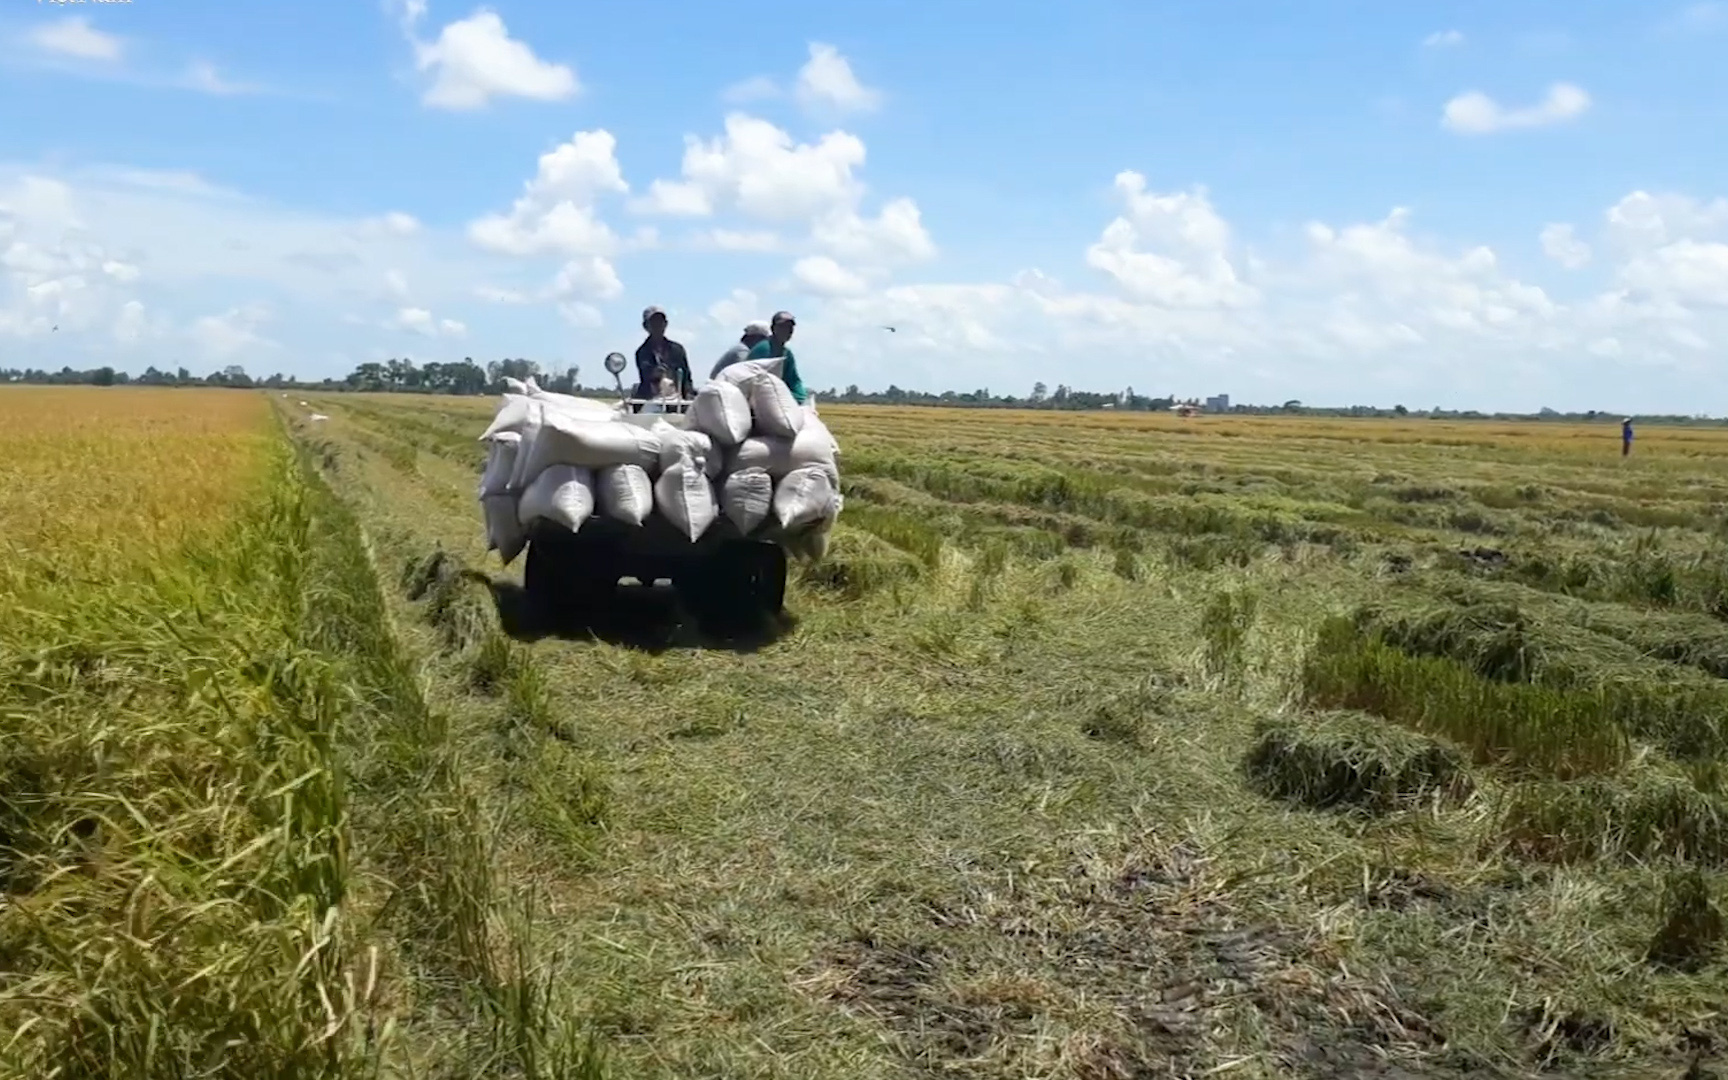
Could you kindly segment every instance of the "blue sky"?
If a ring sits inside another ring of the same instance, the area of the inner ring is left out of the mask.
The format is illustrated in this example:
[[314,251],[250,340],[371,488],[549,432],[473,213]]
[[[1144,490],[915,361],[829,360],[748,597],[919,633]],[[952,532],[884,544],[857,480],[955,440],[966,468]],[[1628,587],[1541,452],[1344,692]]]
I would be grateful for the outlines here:
[[1390,3],[860,2],[822,7],[771,0],[580,5],[424,0],[277,5],[137,1],[10,4],[0,21],[0,366],[245,366],[254,373],[341,374],[363,359],[527,356],[599,377],[599,356],[635,345],[641,307],[662,304],[701,368],[751,319],[785,307],[798,313],[801,364],[814,384],[1026,391],[1034,381],[1248,400],[1728,413],[1728,140],[1720,137],[1728,94],[1728,3]]

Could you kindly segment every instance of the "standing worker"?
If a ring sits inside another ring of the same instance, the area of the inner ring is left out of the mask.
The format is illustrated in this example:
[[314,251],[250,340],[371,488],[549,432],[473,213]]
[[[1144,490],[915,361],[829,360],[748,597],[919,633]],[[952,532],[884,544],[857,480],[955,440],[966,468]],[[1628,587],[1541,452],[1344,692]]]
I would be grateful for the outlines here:
[[717,377],[721,371],[733,364],[747,359],[755,345],[770,337],[769,325],[759,321],[753,321],[746,326],[739,342],[731,346],[716,363],[710,373],[709,379]]
[[795,331],[795,319],[789,311],[779,311],[772,317],[769,328],[770,332],[768,339],[758,342],[747,355],[750,360],[781,358],[783,362],[781,377],[790,390],[798,404],[805,404],[808,396],[797,369],[794,355],[787,344]]
[[636,351],[635,360],[640,376],[635,395],[639,398],[654,398],[659,396],[659,387],[650,375],[656,367],[661,368],[672,381],[680,397],[688,398],[694,395],[693,381],[685,348],[679,343],[666,337],[668,321],[665,312],[659,306],[650,306],[643,311],[642,325],[648,336]]
[[1621,431],[1622,443],[1622,457],[1629,456],[1634,436],[1632,417],[1623,418]]

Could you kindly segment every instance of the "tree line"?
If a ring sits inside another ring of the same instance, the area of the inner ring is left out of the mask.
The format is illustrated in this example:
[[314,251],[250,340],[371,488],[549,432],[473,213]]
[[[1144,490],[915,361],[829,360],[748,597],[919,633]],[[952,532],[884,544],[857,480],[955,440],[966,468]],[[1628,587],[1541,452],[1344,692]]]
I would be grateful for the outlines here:
[[[504,392],[506,379],[534,380],[544,389],[564,393],[585,393],[602,397],[617,393],[617,383],[582,386],[576,366],[546,370],[534,361],[515,357],[479,364],[469,357],[457,362],[416,364],[406,357],[362,363],[341,379],[303,380],[277,372],[259,380],[249,375],[241,365],[230,365],[201,376],[182,366],[169,373],[151,366],[138,376],[107,366],[83,370],[0,369],[0,382],[49,385],[209,387],[337,392],[393,392],[475,396]],[[1173,394],[1148,397],[1132,390],[1099,392],[1037,382],[1025,397],[988,390],[925,392],[891,385],[884,390],[866,391],[855,385],[816,391],[817,399],[848,404],[1066,410],[1166,411],[1185,402]],[[1278,405],[1233,404],[1225,411],[1238,415],[1302,415],[1326,417],[1353,417],[1578,421],[1619,420],[1622,414],[1611,409],[1565,412],[1544,408],[1535,414],[1408,408],[1401,404],[1386,408],[1366,405],[1318,407],[1290,400]],[[1694,423],[1704,417],[1676,415],[1637,416],[1643,423]],[[626,390],[634,372],[625,372]]]

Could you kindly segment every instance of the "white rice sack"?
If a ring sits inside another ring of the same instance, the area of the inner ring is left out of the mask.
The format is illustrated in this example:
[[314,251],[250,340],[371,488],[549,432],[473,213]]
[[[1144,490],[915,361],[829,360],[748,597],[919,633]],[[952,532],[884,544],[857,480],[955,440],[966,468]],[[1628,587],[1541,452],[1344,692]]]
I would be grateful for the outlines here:
[[518,520],[525,527],[537,519],[544,518],[573,531],[577,530],[594,511],[595,499],[592,471],[578,466],[555,464],[544,469],[521,495],[518,507]]
[[513,432],[502,432],[493,437],[477,494],[482,498],[502,494],[506,491],[520,445],[520,434]]
[[763,468],[748,468],[727,476],[721,487],[720,495],[721,507],[726,517],[745,535],[753,533],[767,518],[773,505],[774,487],[773,478]]
[[730,473],[751,469],[763,469],[776,479],[784,476],[794,468],[791,458],[793,442],[789,439],[760,436],[751,436],[735,448],[728,457],[726,471]]
[[694,542],[713,524],[717,517],[713,486],[697,464],[686,456],[668,466],[654,484],[654,496],[657,510],[678,532]]
[[521,432],[529,414],[531,399],[524,394],[506,394],[498,412],[480,437],[481,441],[488,440],[503,432]]
[[524,398],[526,414],[519,431],[519,447],[507,487],[508,491],[519,494],[535,475],[527,470],[537,446],[539,433],[543,426],[544,408],[541,403]]
[[653,510],[653,486],[646,470],[634,464],[603,467],[596,474],[596,491],[599,508],[606,516],[630,525],[641,526]]
[[690,409],[691,422],[696,429],[706,434],[720,447],[735,446],[749,436],[753,424],[749,400],[737,385],[723,379],[714,379],[705,384],[697,393]]
[[681,429],[664,420],[654,422],[650,430],[660,440],[659,464],[663,469],[673,464],[682,456],[688,455],[702,463],[702,459],[715,456],[713,442],[708,435],[698,430]]
[[751,380],[762,374],[769,374],[779,377],[783,374],[784,357],[777,357],[742,361],[725,367],[716,377],[720,381],[731,383],[741,388]]
[[833,467],[839,451],[838,444],[827,427],[816,415],[813,409],[805,408],[803,412],[803,422],[790,447],[789,456],[793,468],[814,464],[823,464]]
[[775,374],[763,373],[753,378],[742,387],[749,398],[755,429],[759,434],[789,438],[796,437],[806,417],[786,383]]
[[616,406],[601,401],[542,390],[536,387],[530,394],[531,399],[540,401],[550,407],[560,409],[580,418],[599,419],[612,419],[616,414]]
[[520,380],[505,375],[502,380],[504,384],[506,392],[511,394],[526,395],[528,392],[528,385]]
[[527,542],[527,530],[519,521],[517,500],[512,495],[490,495],[481,500],[488,541],[488,550],[497,550],[505,566],[509,565],[523,550]]
[[820,465],[810,465],[792,471],[777,483],[773,501],[774,513],[781,526],[788,530],[838,517],[840,498],[835,478],[831,471]]
[[678,429],[663,421],[655,424],[653,429],[661,440],[660,463],[663,468],[668,467],[681,457],[687,455],[695,461],[710,480],[718,480],[724,473],[725,455],[716,449],[711,438],[702,431]]
[[543,409],[542,420],[531,441],[526,432],[518,460],[520,478],[531,481],[543,469],[554,464],[578,466],[593,469],[612,465],[633,464],[652,470],[659,464],[660,439],[654,432],[620,420],[595,420],[575,417],[554,408]]

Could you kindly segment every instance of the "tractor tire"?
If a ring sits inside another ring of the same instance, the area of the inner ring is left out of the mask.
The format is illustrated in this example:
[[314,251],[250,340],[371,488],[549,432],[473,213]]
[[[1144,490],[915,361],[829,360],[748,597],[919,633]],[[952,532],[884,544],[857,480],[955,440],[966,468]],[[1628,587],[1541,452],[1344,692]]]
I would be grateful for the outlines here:
[[612,595],[619,579],[615,556],[609,545],[595,542],[554,524],[540,521],[532,532],[524,565],[524,588],[531,606],[538,615],[558,623],[585,617]]

